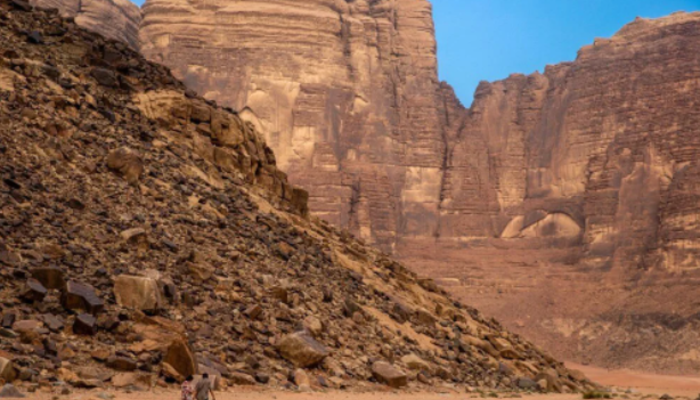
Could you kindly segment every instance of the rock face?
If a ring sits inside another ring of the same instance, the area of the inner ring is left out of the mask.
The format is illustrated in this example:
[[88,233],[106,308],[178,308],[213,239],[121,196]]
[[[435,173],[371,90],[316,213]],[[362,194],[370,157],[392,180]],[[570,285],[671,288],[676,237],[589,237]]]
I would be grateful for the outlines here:
[[436,46],[430,4],[427,0],[335,1],[331,0],[289,1],[148,0],[145,4],[141,36],[144,54],[150,59],[170,66],[176,75],[204,96],[239,110],[243,118],[254,123],[275,151],[280,168],[288,173],[291,181],[310,190],[310,207],[315,213],[338,226],[351,229],[362,238],[390,248],[401,235],[432,236],[438,227],[440,191],[448,137],[444,105],[452,93],[437,80]]
[[[678,14],[657,20],[638,19],[610,39],[601,39],[581,50],[575,62],[548,67],[544,73],[530,76],[515,75],[501,82],[481,84],[465,127],[460,131],[447,163],[444,199],[450,199],[450,208],[443,208],[451,224],[441,224],[440,237],[499,236],[506,238],[582,238],[586,253],[585,261],[604,267],[624,267],[636,270],[659,268],[671,271],[692,269],[697,263],[697,251],[689,244],[697,241],[700,233],[695,225],[687,223],[698,213],[693,186],[699,148],[693,137],[697,120],[694,104],[698,91],[695,85],[700,56],[691,50],[697,45],[700,14]],[[466,180],[465,170],[477,171],[474,181],[481,182],[476,191],[459,185]],[[474,201],[494,212],[477,212],[477,218],[462,211]],[[486,163],[480,165],[474,154],[484,154]]]
[[654,21],[639,19],[608,40],[602,39],[581,50],[575,62],[548,67],[544,74],[516,75],[504,81],[480,85],[473,107],[466,111],[456,101],[450,89],[437,81],[435,47],[430,5],[426,0],[355,2],[316,0],[305,2],[277,1],[147,0],[141,34],[145,56],[171,66],[175,74],[206,97],[234,107],[264,133],[291,181],[308,189],[313,212],[369,241],[391,248],[400,239],[465,240],[480,238],[584,239],[588,262],[646,268],[656,266],[671,270],[694,268],[697,253],[688,243],[697,239],[700,232],[682,223],[695,214],[692,185],[699,148],[693,143],[695,80],[700,57],[694,50],[699,14],[680,14]]
[[77,24],[101,34],[108,38],[119,40],[127,43],[134,49],[139,49],[139,27],[141,20],[141,12],[138,6],[128,0],[30,0],[31,4],[38,7],[58,9],[63,16],[75,18]]
[[[297,369],[315,366],[299,384],[347,387],[370,382],[376,374],[397,387],[414,378],[371,366],[411,354],[420,358],[435,375],[422,374],[418,386],[441,382],[473,387],[515,389],[516,379],[555,370],[563,392],[593,388],[530,343],[450,297],[430,281],[423,280],[387,256],[307,213],[306,192],[291,185],[276,165],[275,156],[253,124],[244,122],[237,114],[193,94],[164,67],[149,62],[126,45],[84,30],[52,11],[29,10],[21,0],[0,0],[0,185],[0,278],[3,328],[0,343],[0,372],[6,380],[21,379],[44,391],[61,384],[85,387],[104,385],[144,387],[167,386],[197,372],[209,372],[223,388],[230,382],[286,387]],[[467,344],[495,336],[523,357],[517,361]],[[47,295],[23,299],[29,281],[41,284]],[[400,303],[401,321],[393,314]]]

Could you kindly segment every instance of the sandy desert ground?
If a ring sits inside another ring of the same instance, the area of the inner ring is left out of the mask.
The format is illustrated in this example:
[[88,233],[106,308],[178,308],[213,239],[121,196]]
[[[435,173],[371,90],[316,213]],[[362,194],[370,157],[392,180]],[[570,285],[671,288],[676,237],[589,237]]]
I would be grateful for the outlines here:
[[[617,398],[654,400],[664,394],[668,394],[679,400],[695,400],[700,392],[700,376],[669,376],[648,374],[631,371],[609,371],[602,369],[571,364],[571,367],[584,371],[592,380],[611,387],[618,393]],[[479,393],[458,393],[446,389],[441,392],[437,388],[435,393],[411,392],[395,392],[391,391],[367,393],[333,392],[313,393],[303,393],[272,391],[258,391],[244,389],[217,393],[216,400],[386,400],[459,400],[482,397]],[[131,393],[109,392],[116,396],[114,400],[179,400],[179,392],[172,390],[157,389],[152,392]],[[523,399],[536,400],[579,400],[582,396],[578,394],[570,395],[554,394],[550,395],[525,395]],[[77,392],[58,398],[70,400],[101,400],[97,395],[103,391],[97,390],[88,392]],[[56,394],[48,393],[29,394],[28,398],[40,400],[52,400]],[[510,394],[501,394],[500,398],[517,398],[521,396]]]

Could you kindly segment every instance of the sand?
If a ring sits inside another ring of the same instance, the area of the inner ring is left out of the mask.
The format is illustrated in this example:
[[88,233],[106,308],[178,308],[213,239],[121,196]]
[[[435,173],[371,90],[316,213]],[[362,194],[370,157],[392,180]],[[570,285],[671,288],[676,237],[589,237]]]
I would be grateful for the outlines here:
[[[669,394],[680,400],[684,398],[694,400],[700,392],[700,376],[677,376],[643,373],[628,370],[612,371],[573,364],[567,366],[583,371],[591,379],[601,384],[616,388],[620,392],[630,390],[629,398],[654,400],[663,394]],[[316,393],[298,393],[287,391],[257,391],[246,387],[218,393],[215,400],[375,400],[462,400],[481,397],[476,393],[457,393],[447,390],[442,393],[427,393],[395,392],[391,391],[367,393],[332,392]],[[116,396],[114,400],[179,400],[179,393],[174,390],[156,389],[152,392],[123,393],[108,391]],[[580,400],[582,395],[551,394],[553,395],[532,395],[522,396],[526,400]],[[59,396],[63,400],[100,400],[96,395],[104,390],[78,391],[66,396]],[[56,395],[51,393],[28,394],[29,399],[50,400]],[[502,394],[501,398],[513,398],[518,396]]]

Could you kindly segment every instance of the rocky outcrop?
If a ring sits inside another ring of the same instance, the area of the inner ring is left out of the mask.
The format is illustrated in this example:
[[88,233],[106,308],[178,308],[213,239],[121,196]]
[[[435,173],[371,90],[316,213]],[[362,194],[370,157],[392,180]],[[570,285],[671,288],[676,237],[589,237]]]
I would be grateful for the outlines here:
[[[2,307],[0,349],[0,374],[23,389],[67,392],[72,387],[116,386],[137,390],[171,386],[192,374],[209,372],[222,390],[232,383],[282,388],[298,383],[302,389],[372,385],[375,378],[397,387],[410,383],[427,389],[444,381],[452,385],[517,390],[516,382],[554,369],[561,392],[593,387],[530,343],[502,328],[497,322],[450,298],[432,282],[423,280],[383,254],[307,213],[305,192],[290,185],[256,128],[229,109],[221,108],[191,92],[164,67],[149,62],[122,43],[86,31],[52,11],[33,11],[21,0],[0,0],[0,142],[0,279]],[[519,354],[520,360],[468,344],[496,338]],[[414,355],[424,362],[420,376],[405,373],[404,355]],[[38,295],[26,297],[28,283]]]
[[99,33],[108,38],[125,42],[135,49],[139,49],[139,27],[141,20],[141,12],[138,6],[128,0],[30,0],[31,4],[38,7],[58,9],[62,16],[75,18],[77,24],[91,30]]

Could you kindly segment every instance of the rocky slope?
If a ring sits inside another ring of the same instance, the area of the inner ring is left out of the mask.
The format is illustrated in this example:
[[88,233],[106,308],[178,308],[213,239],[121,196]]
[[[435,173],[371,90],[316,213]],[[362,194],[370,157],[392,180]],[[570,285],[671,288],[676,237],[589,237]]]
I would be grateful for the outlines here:
[[161,66],[150,63],[123,44],[86,31],[52,11],[35,11],[23,0],[0,0],[0,296],[2,303],[0,338],[0,377],[31,390],[62,390],[62,386],[93,387],[108,385],[139,390],[172,383],[189,374],[208,372],[216,376],[219,385],[264,385],[309,388],[361,386],[369,380],[395,387],[444,384],[506,389],[569,391],[590,387],[578,373],[570,371],[523,339],[502,329],[498,323],[449,298],[429,280],[421,280],[399,264],[323,222],[307,216],[307,192],[290,186],[255,127],[231,111],[196,96]]
[[[581,50],[576,61],[557,65],[530,76],[514,75],[503,81],[480,85],[471,109],[463,109],[447,85],[438,83],[432,20],[428,0],[335,1],[147,0],[140,35],[146,57],[168,64],[177,76],[208,98],[231,106],[265,135],[290,181],[309,190],[312,212],[399,256],[422,274],[445,278],[452,289],[563,356],[616,367],[623,358],[626,366],[688,372],[700,370],[700,356],[685,354],[700,338],[692,333],[699,310],[681,297],[697,278],[697,239],[695,111],[699,57],[697,50],[700,15],[681,13],[657,20],[638,19],[610,39],[601,39]],[[603,336],[610,328],[626,345],[617,352]],[[635,345],[651,356],[627,358]],[[681,331],[666,325],[665,320],[683,320]],[[522,328],[523,313],[539,321]],[[592,305],[601,295],[605,291],[605,304]],[[665,308],[640,300],[648,296]],[[659,334],[647,337],[649,326]],[[563,287],[580,293],[571,297]],[[562,293],[552,298],[552,286]],[[682,369],[674,360],[685,359]]]

